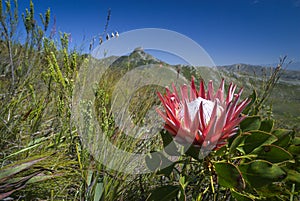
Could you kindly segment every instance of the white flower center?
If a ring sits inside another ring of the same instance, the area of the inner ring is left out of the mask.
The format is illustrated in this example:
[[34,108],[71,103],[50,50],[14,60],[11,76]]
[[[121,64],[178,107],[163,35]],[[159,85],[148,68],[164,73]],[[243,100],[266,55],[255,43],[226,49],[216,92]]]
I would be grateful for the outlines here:
[[[200,97],[196,99],[195,100],[188,103],[187,102],[188,109],[190,116],[190,118],[193,122],[194,121],[196,114],[200,107],[202,101],[203,107],[203,114],[206,125],[209,121],[211,117],[213,111],[214,105],[215,103],[211,101],[204,99]],[[223,109],[223,108],[219,106],[217,111],[217,115],[218,117],[221,113]],[[184,117],[184,113],[183,115],[184,110],[181,110],[181,116]]]

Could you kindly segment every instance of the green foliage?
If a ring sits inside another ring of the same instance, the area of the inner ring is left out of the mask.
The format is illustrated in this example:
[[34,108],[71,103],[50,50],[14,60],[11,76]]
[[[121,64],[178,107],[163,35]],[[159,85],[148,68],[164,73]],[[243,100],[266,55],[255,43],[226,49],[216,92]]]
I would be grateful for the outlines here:
[[259,151],[257,153],[259,159],[263,159],[268,161],[272,163],[278,163],[287,162],[293,159],[292,155],[289,152],[282,148],[278,146],[272,144],[270,145],[265,145],[261,146]]
[[45,156],[43,157],[39,157],[27,158],[26,160],[15,162],[17,163],[12,164],[0,169],[1,170],[0,175],[0,199],[3,199],[7,197],[16,191],[17,191],[25,187],[27,184],[39,182],[54,178],[61,175],[57,174],[47,174],[49,175],[42,173],[47,171],[49,170],[39,166],[34,166],[38,163],[43,160],[47,159],[49,157]]
[[181,155],[180,151],[176,146],[175,142],[173,141],[173,137],[167,132],[163,130],[160,133],[162,141],[163,141],[163,145],[165,149],[164,150],[168,155],[173,156],[179,156]]
[[[299,162],[297,162],[297,154],[293,154],[292,151],[297,142],[294,131],[290,130],[274,128],[274,119],[262,119],[258,116],[249,116],[240,125],[242,132],[236,136],[229,145],[229,161],[237,165],[237,167],[241,172],[242,177],[246,183],[246,187],[242,189],[235,188],[231,190],[232,196],[239,200],[252,200],[256,198],[265,199],[287,199],[297,194],[291,194],[289,190],[294,186],[297,190],[300,186],[296,184],[299,171],[296,167]],[[280,189],[276,184],[280,183]]]
[[[189,194],[189,190],[200,192],[197,194],[192,194],[193,200],[216,200],[220,199],[233,198],[237,200],[291,200],[299,198],[299,177],[300,173],[299,162],[299,150],[300,138],[295,136],[295,131],[291,130],[276,128],[276,121],[269,116],[260,115],[264,109],[264,101],[268,98],[268,94],[258,95],[255,90],[250,97],[252,101],[245,110],[246,118],[240,125],[240,129],[237,135],[230,139],[228,145],[217,151],[213,152],[203,160],[198,160],[199,154],[199,149],[192,147],[185,151],[186,155],[193,159],[188,162],[183,159],[180,163],[187,165],[189,170],[185,178],[193,178],[192,171],[197,172],[197,175],[198,182],[194,183],[189,180],[188,186],[185,190],[185,194]],[[165,146],[173,143],[168,135],[161,135]],[[175,187],[164,194],[178,193],[171,198],[175,199],[178,198],[180,194]],[[272,76],[273,81],[269,81],[269,86],[264,89],[270,90],[275,82],[277,74]],[[179,168],[178,178],[187,173]],[[197,168],[193,167],[194,162],[202,167],[197,171]],[[174,171],[178,171],[176,163],[173,168]],[[154,190],[156,194],[160,187]],[[196,188],[198,184],[203,188]],[[171,152],[167,152],[170,154],[176,155]]]
[[239,166],[244,178],[246,179],[249,184],[255,188],[259,188],[263,186],[271,184],[272,182],[279,181],[283,180],[285,178],[286,174],[281,168],[269,162],[262,160],[256,160]]
[[[79,142],[75,128],[71,122],[71,103],[75,76],[78,70],[77,66],[83,58],[77,52],[67,53],[58,48],[54,41],[47,38],[45,32],[50,22],[50,8],[46,12],[43,23],[44,29],[40,28],[34,17],[34,6],[32,0],[23,17],[23,21],[27,35],[25,44],[21,44],[16,40],[15,27],[19,22],[17,16],[17,2],[11,3],[7,0],[4,9],[1,0],[0,4],[1,27],[0,25],[1,37],[1,73],[5,82],[1,79],[0,89],[1,93],[0,126],[0,145],[1,153],[0,162],[2,167],[13,167],[17,172],[10,177],[2,187],[14,188],[14,193],[9,196],[17,197],[24,196],[28,199],[34,198],[47,199],[64,199],[68,197],[74,199],[80,196],[76,195],[81,186],[75,183],[81,180],[76,159],[75,144]],[[58,153],[39,161],[39,166],[30,167],[33,163],[23,163],[22,160],[33,162],[35,158],[39,158],[47,153]],[[63,57],[68,57],[71,62],[64,62]],[[22,169],[25,164],[31,165]],[[5,169],[1,169],[1,173],[5,173]],[[70,190],[72,185],[74,190]]]
[[250,135],[247,135],[245,138],[242,148],[245,154],[256,153],[257,151],[261,146],[270,144],[278,140],[277,138],[269,133],[263,131],[255,130],[250,132]]
[[259,130],[267,132],[271,132],[273,128],[274,124],[274,120],[272,119],[263,119],[265,120],[261,121],[261,124]]
[[261,117],[259,116],[249,116],[242,122],[241,122],[240,126],[241,130],[245,131],[258,130],[261,126]]
[[226,162],[218,162],[214,164],[215,169],[218,176],[218,180],[219,184],[227,188],[230,188],[243,189],[245,185],[244,180],[240,171],[236,166],[230,163]]
[[180,192],[180,190],[179,186],[166,185],[168,186],[163,186],[155,189],[147,199],[147,200],[152,201],[160,200],[163,201],[175,200],[177,196],[178,192]]

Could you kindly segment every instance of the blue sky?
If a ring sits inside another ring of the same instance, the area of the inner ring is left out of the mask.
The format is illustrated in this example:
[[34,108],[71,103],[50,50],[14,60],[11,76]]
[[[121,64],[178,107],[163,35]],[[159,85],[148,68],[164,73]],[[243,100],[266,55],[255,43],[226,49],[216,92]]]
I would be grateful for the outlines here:
[[[109,33],[116,30],[121,34],[134,29],[147,28],[160,28],[167,29],[178,32],[185,35],[195,41],[203,47],[212,58],[217,65],[221,65],[237,63],[260,64],[268,64],[278,62],[280,56],[287,55],[289,59],[296,61],[300,61],[300,0],[187,0],[183,1],[171,0],[68,0],[33,0],[37,14],[43,12],[50,6],[52,14],[56,16],[57,30],[67,32],[72,34],[72,43],[78,46],[82,45],[87,48],[92,37],[102,33],[105,25],[107,12],[110,7],[111,11],[111,17],[108,28]],[[29,0],[19,0],[19,6],[22,11],[29,5]]]

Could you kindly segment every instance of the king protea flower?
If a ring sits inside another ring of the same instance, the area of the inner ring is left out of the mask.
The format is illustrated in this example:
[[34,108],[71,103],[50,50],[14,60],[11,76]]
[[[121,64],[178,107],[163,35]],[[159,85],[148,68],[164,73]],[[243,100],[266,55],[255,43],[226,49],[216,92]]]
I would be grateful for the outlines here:
[[214,93],[213,84],[212,80],[209,82],[207,91],[205,90],[203,81],[201,81],[199,91],[196,88],[193,76],[192,78],[189,91],[187,84],[180,87],[181,97],[180,97],[174,84],[172,85],[173,89],[172,93],[167,86],[165,96],[158,92],[158,95],[164,107],[165,111],[164,113],[158,109],[156,110],[165,121],[164,127],[179,143],[186,144],[192,144],[197,147],[201,147],[205,149],[215,150],[226,144],[226,140],[236,134],[238,130],[238,126],[245,117],[246,116],[241,114],[244,108],[249,104],[250,100],[246,99],[240,102],[239,101],[243,89],[239,89],[239,93],[235,94],[236,85],[230,84],[228,90],[226,98],[224,96],[224,78],[222,81],[216,93]]

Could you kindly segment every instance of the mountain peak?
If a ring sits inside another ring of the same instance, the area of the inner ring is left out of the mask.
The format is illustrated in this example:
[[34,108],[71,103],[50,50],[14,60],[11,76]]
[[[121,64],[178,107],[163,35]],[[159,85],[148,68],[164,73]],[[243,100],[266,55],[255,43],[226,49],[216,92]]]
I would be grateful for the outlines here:
[[134,58],[140,60],[149,60],[153,62],[159,62],[161,61],[151,55],[145,52],[143,48],[142,47],[138,47],[136,48],[135,48],[133,52],[129,55],[130,58]]
[[143,48],[142,47],[139,47],[135,48],[133,52],[144,52]]

